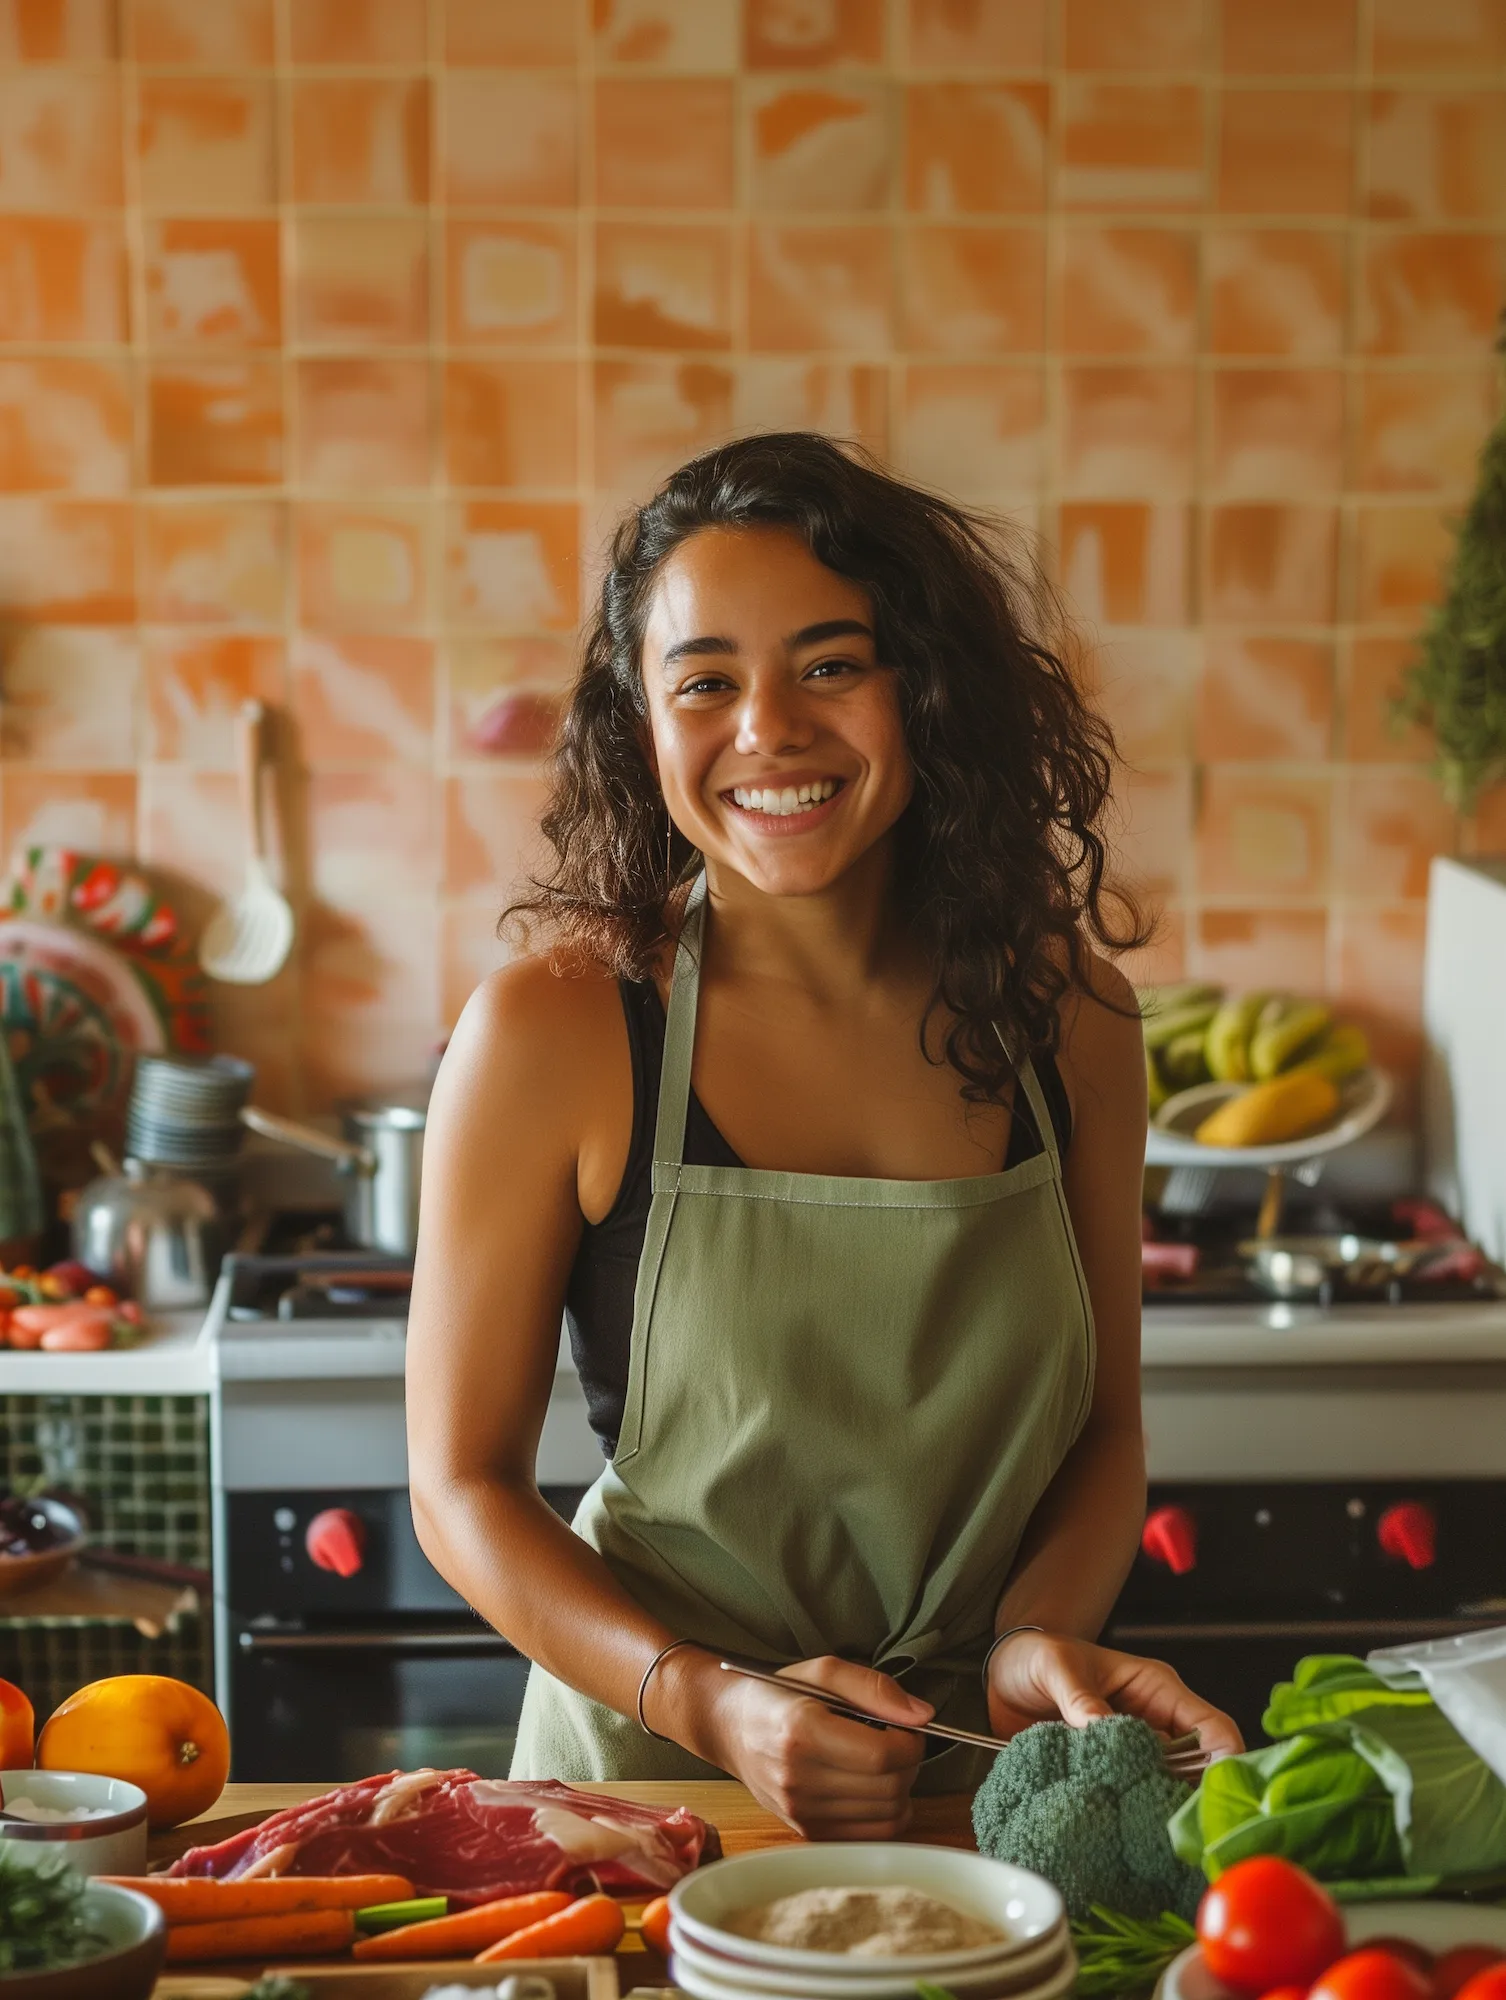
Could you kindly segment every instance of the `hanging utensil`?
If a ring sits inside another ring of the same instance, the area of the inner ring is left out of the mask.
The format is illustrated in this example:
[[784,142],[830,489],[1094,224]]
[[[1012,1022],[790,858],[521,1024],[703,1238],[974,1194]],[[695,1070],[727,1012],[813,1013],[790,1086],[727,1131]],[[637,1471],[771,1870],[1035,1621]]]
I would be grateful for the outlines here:
[[211,917],[200,940],[199,963],[207,975],[224,983],[256,985],[273,979],[286,961],[293,937],[294,921],[291,907],[272,881],[266,858],[262,788],[265,709],[259,701],[244,702],[239,716],[238,741],[241,806],[248,840],[245,884],[238,898],[221,903]]

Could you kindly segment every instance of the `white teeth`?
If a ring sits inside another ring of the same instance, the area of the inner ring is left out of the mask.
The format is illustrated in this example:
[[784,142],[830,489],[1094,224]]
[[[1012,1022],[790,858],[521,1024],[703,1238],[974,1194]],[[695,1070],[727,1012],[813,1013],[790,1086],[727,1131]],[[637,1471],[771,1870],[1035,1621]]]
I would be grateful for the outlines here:
[[839,787],[836,779],[824,779],[794,787],[788,787],[778,790],[771,788],[735,787],[732,794],[735,804],[741,808],[770,816],[782,817],[808,811],[832,797]]

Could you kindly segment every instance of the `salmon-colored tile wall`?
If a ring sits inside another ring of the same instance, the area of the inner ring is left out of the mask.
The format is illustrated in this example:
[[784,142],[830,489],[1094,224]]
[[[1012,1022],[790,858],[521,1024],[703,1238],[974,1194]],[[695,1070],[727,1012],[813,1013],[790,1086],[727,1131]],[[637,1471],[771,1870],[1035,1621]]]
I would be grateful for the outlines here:
[[141,857],[214,891],[235,880],[234,714],[248,695],[277,710],[288,873],[304,940],[294,967],[266,991],[220,996],[219,1032],[265,1064],[270,1099],[314,1109],[340,1090],[409,1076],[498,954],[496,910],[536,849],[540,742],[571,669],[573,637],[614,514],[684,456],[747,427],[815,427],[860,440],[909,476],[1011,517],[1035,542],[1084,628],[1083,657],[1127,759],[1116,810],[1120,866],[1158,899],[1163,928],[1135,970],[1311,986],[1360,1011],[1394,1060],[1413,1058],[1428,858],[1506,844],[1506,797],[1458,826],[1428,775],[1429,740],[1387,719],[1500,393],[1490,340],[1506,291],[1506,10],[1489,0],[361,0],[0,0],[0,842],[47,838]]

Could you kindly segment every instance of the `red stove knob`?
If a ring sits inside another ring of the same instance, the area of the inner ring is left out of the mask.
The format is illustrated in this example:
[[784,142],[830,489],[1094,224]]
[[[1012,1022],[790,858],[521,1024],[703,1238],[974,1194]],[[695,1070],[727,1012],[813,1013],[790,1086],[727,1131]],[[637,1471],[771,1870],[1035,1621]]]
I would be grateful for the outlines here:
[[1394,1559],[1406,1562],[1414,1571],[1431,1567],[1436,1559],[1436,1517],[1431,1507],[1417,1501],[1403,1501],[1383,1511],[1377,1525],[1377,1538],[1383,1552]]
[[1195,1517],[1186,1509],[1172,1504],[1153,1510],[1146,1520],[1141,1539],[1141,1549],[1147,1557],[1167,1567],[1176,1575],[1183,1575],[1195,1568],[1197,1533]]
[[348,1508],[332,1508],[321,1512],[310,1521],[305,1536],[305,1549],[315,1565],[345,1578],[355,1575],[362,1567],[365,1553],[366,1531],[361,1518]]

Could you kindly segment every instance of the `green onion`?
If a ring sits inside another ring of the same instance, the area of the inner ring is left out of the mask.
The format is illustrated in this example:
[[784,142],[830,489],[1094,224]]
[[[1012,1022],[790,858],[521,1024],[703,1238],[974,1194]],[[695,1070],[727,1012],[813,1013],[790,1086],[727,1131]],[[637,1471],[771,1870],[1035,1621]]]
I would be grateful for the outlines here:
[[431,1896],[362,1907],[355,1912],[356,1928],[367,1935],[394,1930],[414,1923],[446,1916],[449,1900],[444,1896]]

